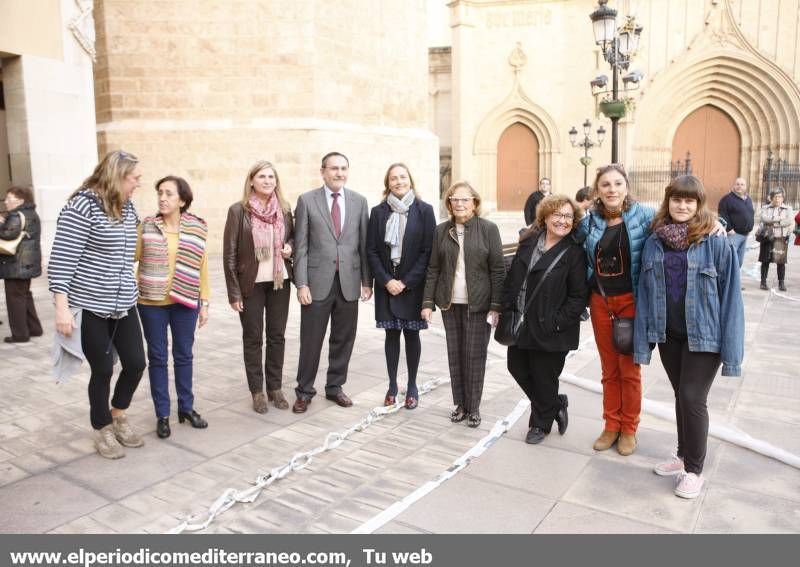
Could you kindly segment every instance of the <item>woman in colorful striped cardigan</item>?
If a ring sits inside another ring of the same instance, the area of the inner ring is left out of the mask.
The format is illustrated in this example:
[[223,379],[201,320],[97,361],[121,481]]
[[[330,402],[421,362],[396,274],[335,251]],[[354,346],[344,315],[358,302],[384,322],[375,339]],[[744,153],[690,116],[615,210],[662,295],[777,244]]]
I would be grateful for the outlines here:
[[169,437],[171,433],[169,422],[170,408],[168,373],[168,344],[167,329],[171,329],[174,376],[178,402],[178,416],[180,424],[187,420],[194,428],[206,428],[209,424],[194,410],[192,389],[193,369],[193,345],[196,328],[207,324],[210,293],[206,249],[207,226],[204,220],[186,211],[194,198],[189,184],[180,177],[168,176],[159,180],[155,185],[158,198],[158,213],[145,219],[140,226],[136,255],[139,264],[137,276],[139,291],[138,308],[147,345],[149,379],[157,420],[157,434],[159,438]]

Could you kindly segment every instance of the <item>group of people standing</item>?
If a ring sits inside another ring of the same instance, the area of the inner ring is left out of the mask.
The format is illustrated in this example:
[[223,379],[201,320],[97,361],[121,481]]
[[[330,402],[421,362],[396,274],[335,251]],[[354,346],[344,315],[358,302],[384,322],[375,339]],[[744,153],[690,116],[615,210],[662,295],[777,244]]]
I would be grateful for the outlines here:
[[[672,181],[657,212],[632,200],[626,170],[615,164],[600,168],[583,205],[564,195],[549,195],[549,180],[533,207],[530,226],[524,230],[507,275],[498,226],[481,216],[481,195],[466,181],[455,182],[443,196],[449,218],[437,226],[433,207],[419,198],[409,167],[397,162],[387,168],[381,202],[369,212],[366,199],[346,186],[350,160],[333,151],[321,160],[322,186],[300,196],[293,212],[285,196],[276,167],[268,161],[256,161],[246,175],[241,199],[229,208],[223,236],[223,259],[228,301],[241,320],[245,372],[254,412],[267,413],[268,406],[303,414],[317,393],[314,386],[326,330],[330,329],[325,398],[345,408],[353,403],[343,390],[356,335],[359,299],[369,300],[374,290],[376,327],[384,330],[388,386],[383,404],[417,408],[419,396],[416,379],[421,353],[420,331],[427,328],[437,307],[443,315],[454,408],[449,419],[478,428],[488,343],[502,313],[524,309],[524,325],[516,343],[508,349],[508,370],[532,403],[527,443],[540,444],[555,423],[561,435],[568,429],[568,399],[558,388],[567,353],[578,347],[581,317],[588,304],[602,368],[604,429],[593,445],[599,452],[615,446],[622,456],[635,452],[642,394],[640,364],[647,364],[656,345],[675,393],[678,439],[676,455],[656,467],[657,474],[681,475],[675,494],[690,499],[700,493],[708,424],[706,397],[720,365],[724,376],[740,375],[743,350],[744,323],[737,254],[724,236],[726,231],[707,208],[705,190],[697,178],[685,175]],[[195,410],[192,389],[194,331],[209,321],[207,223],[188,211],[194,197],[186,179],[168,175],[155,184],[159,212],[140,221],[130,200],[142,177],[138,157],[123,151],[110,152],[69,199],[58,220],[48,273],[56,308],[56,329],[62,340],[77,340],[92,370],[89,385],[90,415],[97,451],[106,458],[122,458],[125,448],[144,444],[124,415],[147,366],[160,439],[171,436],[167,346],[171,341],[179,421],[204,429],[209,423]],[[285,336],[292,281],[301,307],[299,359],[293,405],[282,391]],[[622,352],[614,340],[615,319],[633,320],[634,346]],[[408,375],[404,399],[397,400],[401,335],[404,340]],[[122,368],[111,397],[112,366],[118,356]],[[42,332],[31,324],[30,335]]]

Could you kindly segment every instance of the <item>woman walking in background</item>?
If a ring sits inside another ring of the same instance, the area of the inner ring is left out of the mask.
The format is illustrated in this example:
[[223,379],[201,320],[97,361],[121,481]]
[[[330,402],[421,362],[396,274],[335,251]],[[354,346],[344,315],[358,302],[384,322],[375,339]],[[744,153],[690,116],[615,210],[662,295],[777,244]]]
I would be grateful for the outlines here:
[[[71,337],[75,328],[79,328],[82,350],[91,368],[89,387],[90,415],[96,449],[101,456],[112,459],[124,457],[122,446],[139,448],[144,441],[130,426],[125,411],[129,406],[145,368],[145,359],[140,324],[136,308],[137,286],[133,268],[139,218],[129,198],[140,185],[141,175],[137,157],[120,150],[108,153],[77,191],[73,193],[59,215],[48,268],[49,288],[54,295],[56,310],[56,331],[65,337]],[[109,408],[110,385],[114,362],[111,346],[116,349],[122,367]]]
[[159,213],[142,221],[137,248],[139,297],[138,308],[147,345],[148,367],[151,391],[157,419],[156,431],[159,438],[169,437],[171,433],[169,421],[170,407],[168,372],[168,328],[171,332],[174,376],[178,403],[178,416],[180,424],[187,420],[195,428],[206,428],[209,424],[194,410],[193,381],[193,346],[196,326],[203,327],[208,321],[210,293],[206,250],[207,226],[204,220],[187,212],[193,200],[191,188],[184,178],[167,176],[155,183]]
[[783,188],[777,187],[770,191],[769,195],[770,203],[762,207],[760,214],[760,226],[758,232],[761,236],[759,255],[758,259],[761,264],[761,278],[760,289],[768,290],[767,280],[770,262],[776,263],[779,291],[787,291],[785,283],[785,275],[788,247],[788,242],[792,226],[793,211],[788,205],[784,204],[785,194]]
[[30,289],[31,279],[41,275],[41,225],[34,202],[33,190],[29,187],[13,186],[6,191],[5,204],[7,213],[0,226],[0,240],[14,240],[24,233],[23,237],[18,244],[14,255],[0,254],[0,276],[4,281],[7,311],[11,335],[4,338],[5,343],[19,343],[28,342],[30,338],[42,336],[43,332]]
[[[279,409],[288,409],[289,405],[282,391],[282,374],[284,359],[285,340],[284,336],[288,315],[292,270],[290,260],[293,250],[293,219],[290,207],[283,195],[277,171],[270,162],[261,160],[252,165],[246,176],[242,199],[229,208],[223,238],[224,271],[230,307],[239,314],[242,330],[244,364],[255,412],[264,414],[268,411],[267,398]],[[266,325],[266,355],[262,350]],[[267,397],[264,393],[265,376]]]
[[481,424],[480,407],[485,371],[488,344],[492,327],[497,325],[501,303],[505,270],[501,240],[498,228],[495,224],[481,217],[481,197],[469,183],[462,181],[452,185],[445,194],[444,201],[451,218],[436,227],[431,256],[426,278],[421,318],[430,323],[434,306],[440,307],[445,328],[451,385],[455,407],[450,416],[452,423],[467,420],[468,427],[477,427]]
[[585,307],[588,292],[584,254],[581,245],[575,240],[574,233],[583,214],[578,205],[565,196],[553,195],[543,199],[538,206],[534,223],[522,236],[505,283],[503,302],[504,309],[522,309],[530,301],[530,306],[524,313],[524,324],[517,344],[508,348],[507,365],[509,371],[531,402],[531,413],[526,443],[540,444],[550,432],[554,420],[557,424],[559,433],[563,435],[568,427],[568,400],[566,394],[559,394],[559,377],[563,369],[568,351],[578,348],[581,316]]
[[400,352],[400,335],[404,335],[408,373],[405,404],[406,409],[415,409],[418,403],[416,379],[421,353],[419,330],[428,328],[427,322],[420,319],[426,272],[430,258],[434,231],[436,226],[433,208],[416,196],[414,182],[406,165],[399,163],[390,165],[384,177],[384,200],[372,209],[368,225],[367,242],[367,254],[375,281],[374,297],[376,326],[385,330],[385,353],[390,384],[383,404],[387,406],[395,405],[398,391],[397,376]]
[[637,363],[650,364],[651,344],[658,344],[660,358],[674,391],[678,441],[676,454],[669,460],[656,466],[653,472],[663,476],[679,475],[675,495],[690,499],[698,496],[704,483],[702,473],[706,452],[709,421],[706,397],[721,364],[723,376],[741,376],[744,336],[744,314],[740,286],[738,256],[728,240],[709,236],[715,228],[715,216],[706,209],[706,194],[701,181],[692,175],[677,177],[666,189],[664,200],[653,221],[653,232],[645,243],[636,305],[634,358]]

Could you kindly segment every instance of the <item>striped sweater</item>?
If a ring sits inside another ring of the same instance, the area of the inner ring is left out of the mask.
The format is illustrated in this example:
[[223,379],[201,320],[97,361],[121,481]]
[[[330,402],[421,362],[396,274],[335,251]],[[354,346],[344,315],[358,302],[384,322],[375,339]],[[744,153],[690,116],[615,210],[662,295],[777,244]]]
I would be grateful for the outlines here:
[[83,190],[76,194],[63,208],[58,218],[55,236],[48,266],[49,290],[54,293],[67,294],[70,307],[85,309],[101,317],[115,316],[135,305],[138,294],[133,268],[139,218],[133,205],[129,200],[123,207],[123,221],[114,221],[108,218],[96,196],[89,190]]
[[180,229],[178,245],[172,263],[170,259],[169,246],[163,220],[160,216],[148,217],[143,221],[141,236],[137,250],[139,261],[138,280],[141,299],[151,302],[158,302],[166,299],[196,309],[201,292],[202,269],[204,265],[207,226],[204,220],[185,211],[180,218]]

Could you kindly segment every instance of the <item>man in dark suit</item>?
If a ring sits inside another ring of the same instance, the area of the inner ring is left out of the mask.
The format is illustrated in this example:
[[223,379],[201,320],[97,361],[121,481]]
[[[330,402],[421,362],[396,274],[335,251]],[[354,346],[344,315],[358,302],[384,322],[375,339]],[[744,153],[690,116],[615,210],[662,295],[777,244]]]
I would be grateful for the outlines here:
[[332,152],[322,158],[321,173],[325,185],[299,196],[295,214],[295,256],[294,273],[298,299],[301,304],[300,348],[296,390],[297,399],[292,408],[295,413],[304,413],[316,392],[314,385],[324,338],[330,319],[329,360],[325,390],[325,397],[343,407],[351,406],[352,402],[342,389],[347,377],[347,372],[357,330],[358,299],[367,300],[372,296],[372,278],[366,253],[366,244],[368,221],[368,204],[364,197],[345,187],[349,171],[349,161],[343,154]]

